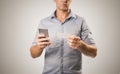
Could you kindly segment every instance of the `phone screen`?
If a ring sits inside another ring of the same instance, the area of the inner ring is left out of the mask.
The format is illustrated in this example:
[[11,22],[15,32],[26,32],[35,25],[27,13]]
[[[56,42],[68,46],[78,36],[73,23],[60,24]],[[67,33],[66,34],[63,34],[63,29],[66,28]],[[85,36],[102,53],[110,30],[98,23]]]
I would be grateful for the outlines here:
[[46,37],[49,37],[48,30],[49,29],[39,29],[39,34],[42,33],[44,33]]

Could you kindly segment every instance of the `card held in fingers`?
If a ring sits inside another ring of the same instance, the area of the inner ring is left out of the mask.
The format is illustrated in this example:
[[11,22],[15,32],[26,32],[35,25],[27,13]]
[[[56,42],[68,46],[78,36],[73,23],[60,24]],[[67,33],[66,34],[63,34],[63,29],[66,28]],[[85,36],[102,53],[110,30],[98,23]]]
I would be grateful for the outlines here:
[[48,30],[49,29],[39,29],[39,35],[41,33],[45,34],[46,37],[49,37]]

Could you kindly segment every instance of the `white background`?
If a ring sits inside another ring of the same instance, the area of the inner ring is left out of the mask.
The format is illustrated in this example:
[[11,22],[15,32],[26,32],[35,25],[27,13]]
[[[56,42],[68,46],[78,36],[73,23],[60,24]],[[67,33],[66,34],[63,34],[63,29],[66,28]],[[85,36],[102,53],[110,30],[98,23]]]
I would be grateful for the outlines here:
[[[41,74],[43,69],[44,63],[44,52],[41,57],[34,59],[31,58],[29,50],[30,47],[35,35],[39,21],[43,18],[48,16],[52,14],[55,9],[55,5],[54,0],[0,0],[0,74]],[[120,39],[120,35],[119,31],[120,27],[120,0],[73,0],[71,6],[72,11],[77,14],[85,18],[86,21],[93,33],[93,36],[95,40],[98,50],[98,54],[96,58],[91,58],[83,55],[83,74],[120,74]]]

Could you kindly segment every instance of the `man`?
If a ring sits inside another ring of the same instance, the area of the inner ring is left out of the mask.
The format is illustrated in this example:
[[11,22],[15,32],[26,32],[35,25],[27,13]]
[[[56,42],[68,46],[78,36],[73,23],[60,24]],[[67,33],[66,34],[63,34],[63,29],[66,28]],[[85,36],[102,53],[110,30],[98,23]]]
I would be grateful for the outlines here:
[[40,34],[39,35],[37,31],[37,34],[36,39],[35,39],[31,48],[30,47],[31,56],[34,58],[39,57],[42,53],[44,49],[45,51],[45,62],[43,74],[82,74],[81,71],[82,57],[82,53],[88,56],[95,57],[97,53],[97,48],[95,47],[95,43],[92,37],[91,38],[91,33],[83,18],[82,18],[77,15],[73,14],[71,10],[69,9],[69,5],[71,2],[71,0],[54,0],[54,1],[56,4],[56,11],[50,16],[42,20],[41,21],[38,27],[38,29],[40,28],[44,29],[48,29],[49,33],[49,37],[46,37],[46,35],[42,33]]

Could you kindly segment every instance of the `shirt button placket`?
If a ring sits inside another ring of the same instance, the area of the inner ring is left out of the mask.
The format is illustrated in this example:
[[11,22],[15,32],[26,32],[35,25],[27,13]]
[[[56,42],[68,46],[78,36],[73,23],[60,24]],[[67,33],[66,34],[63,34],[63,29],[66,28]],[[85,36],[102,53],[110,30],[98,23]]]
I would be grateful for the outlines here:
[[[63,72],[63,64],[64,60],[63,62],[64,49],[64,38],[62,38],[61,43],[61,74],[65,74]],[[61,23],[61,32],[63,35],[64,31],[64,26],[63,28],[64,23]]]

